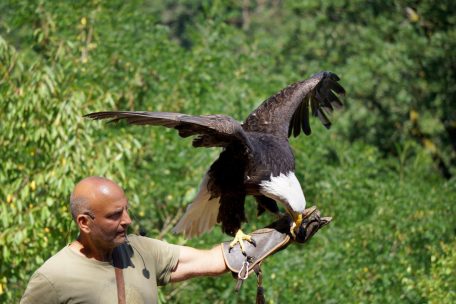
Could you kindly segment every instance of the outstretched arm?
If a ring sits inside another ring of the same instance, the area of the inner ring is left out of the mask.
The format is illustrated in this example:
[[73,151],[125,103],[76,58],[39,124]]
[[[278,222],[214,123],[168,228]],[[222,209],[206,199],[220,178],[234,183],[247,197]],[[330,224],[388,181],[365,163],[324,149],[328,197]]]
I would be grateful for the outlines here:
[[171,282],[177,282],[199,276],[214,276],[222,274],[228,270],[223,256],[221,244],[209,250],[200,250],[185,246],[180,246],[180,254],[178,263],[171,273]]

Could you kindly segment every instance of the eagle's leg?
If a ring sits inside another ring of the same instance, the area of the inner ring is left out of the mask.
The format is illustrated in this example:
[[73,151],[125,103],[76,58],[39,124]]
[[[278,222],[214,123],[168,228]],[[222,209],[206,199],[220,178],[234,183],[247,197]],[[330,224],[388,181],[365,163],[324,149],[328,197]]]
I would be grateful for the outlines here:
[[246,255],[244,243],[244,241],[247,241],[251,243],[255,246],[256,246],[256,244],[254,240],[250,235],[244,234],[244,233],[240,228],[236,233],[234,238],[232,242],[230,244],[230,251],[238,242],[241,250],[244,255]]
[[299,214],[295,217],[294,218],[292,224],[290,228],[290,233],[294,240],[296,237],[296,235],[295,230],[299,230],[299,228],[302,222],[303,217],[302,214]]

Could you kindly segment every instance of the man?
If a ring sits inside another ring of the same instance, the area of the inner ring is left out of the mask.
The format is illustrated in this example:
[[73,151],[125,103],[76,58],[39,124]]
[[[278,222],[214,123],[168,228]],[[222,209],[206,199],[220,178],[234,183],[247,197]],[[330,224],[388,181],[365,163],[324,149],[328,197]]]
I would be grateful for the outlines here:
[[125,298],[126,303],[157,303],[157,286],[163,285],[169,282],[176,282],[198,276],[210,276],[222,274],[228,270],[224,260],[221,245],[217,246],[210,250],[199,250],[188,247],[169,244],[161,241],[134,235],[127,236],[127,228],[131,222],[128,212],[128,201],[122,189],[111,180],[100,177],[89,177],[80,181],[75,187],[70,200],[71,213],[79,229],[79,237],[44,263],[33,275],[22,298],[20,303],[117,303],[119,298]]

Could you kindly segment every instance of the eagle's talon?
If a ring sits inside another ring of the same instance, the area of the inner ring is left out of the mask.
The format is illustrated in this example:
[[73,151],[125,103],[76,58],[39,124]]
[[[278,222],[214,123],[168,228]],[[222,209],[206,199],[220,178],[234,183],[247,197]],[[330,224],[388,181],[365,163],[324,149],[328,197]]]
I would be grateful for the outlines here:
[[290,233],[293,239],[296,239],[296,235],[295,231],[294,231],[297,225],[295,221],[294,220],[290,228]]
[[239,229],[236,234],[233,240],[230,244],[229,248],[229,252],[231,252],[231,248],[232,250],[236,244],[239,243],[240,249],[243,255],[245,256],[247,255],[245,249],[244,241],[248,241],[249,242],[254,246],[256,246],[256,242],[254,240],[250,235],[244,234],[242,230]]
[[296,239],[296,233],[298,232],[302,222],[303,218],[303,214],[300,213],[295,217],[294,218],[290,228],[290,233],[293,239]]

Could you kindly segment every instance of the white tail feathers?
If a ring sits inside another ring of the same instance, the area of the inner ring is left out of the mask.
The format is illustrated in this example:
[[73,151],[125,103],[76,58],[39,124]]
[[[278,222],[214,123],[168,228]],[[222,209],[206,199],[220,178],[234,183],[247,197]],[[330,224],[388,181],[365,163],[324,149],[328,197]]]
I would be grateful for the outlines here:
[[210,230],[216,223],[220,204],[219,203],[219,197],[210,199],[211,194],[208,192],[207,187],[208,175],[206,174],[201,183],[199,191],[192,203],[188,205],[185,213],[174,228],[172,232],[179,233],[183,233],[185,238],[190,238],[201,235],[201,234]]

